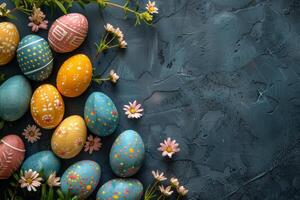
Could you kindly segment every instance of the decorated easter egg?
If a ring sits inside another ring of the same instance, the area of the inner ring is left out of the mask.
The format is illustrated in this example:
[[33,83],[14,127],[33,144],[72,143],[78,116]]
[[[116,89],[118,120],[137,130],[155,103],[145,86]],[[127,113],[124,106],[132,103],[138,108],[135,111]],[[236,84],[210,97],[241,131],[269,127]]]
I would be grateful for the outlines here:
[[6,121],[15,121],[20,118],[25,114],[29,107],[30,100],[32,93],[31,87],[29,82],[28,81],[25,77],[20,75],[17,75],[10,78],[3,83],[0,87],[0,118],[1,118]]
[[118,136],[113,145],[110,152],[110,165],[115,174],[121,177],[128,177],[133,175],[137,173],[141,166],[143,162],[145,153],[144,143],[142,139],[138,133],[132,130],[126,130]]
[[85,123],[82,117],[81,117],[77,115],[74,115],[69,117],[62,121],[55,131],[52,137],[51,143],[52,149],[55,154],[61,158],[67,159],[72,158],[79,154],[83,147],[85,143],[87,135],[87,131]]
[[93,92],[88,98],[85,104],[84,113],[85,120],[88,127],[91,132],[99,136],[107,136],[113,133],[117,127],[119,118],[118,113],[118,112],[115,105],[110,98],[103,93],[99,92]]
[[107,182],[103,185],[102,185],[97,194],[96,200],[111,200],[115,199],[122,200],[139,200],[142,198],[143,192],[143,185],[138,180],[134,179],[114,179]]
[[17,58],[21,71],[29,78],[36,81],[41,81],[47,79],[50,75],[52,71],[53,65],[53,60],[52,53],[48,44],[46,40],[43,38],[37,35],[27,35],[27,36],[23,38],[19,44],[17,51]]
[[4,65],[8,63],[14,58],[19,42],[20,38],[19,37],[19,33],[16,26],[13,24],[9,22],[3,22],[1,23],[0,24],[0,66]]
[[91,195],[97,186],[99,182],[101,174],[101,168],[96,162],[88,160],[83,160],[72,165],[64,172],[61,178],[61,188],[62,192],[66,194],[69,192],[71,196],[76,196],[80,198],[78,199],[84,199]]
[[25,149],[24,144],[22,140],[19,136],[15,135],[8,135],[6,136],[0,140],[0,179],[7,179],[18,169],[22,162],[24,158],[25,153]]
[[60,160],[51,152],[53,151],[42,151],[32,155],[25,160],[21,168],[23,171],[31,169],[34,171],[36,171],[43,174],[43,176],[46,180],[50,175],[50,174],[54,172],[58,173],[61,165],[60,162]]
[[56,84],[58,89],[61,94],[67,97],[76,97],[81,95],[88,87],[89,86],[92,79],[92,65],[89,58],[86,55],[82,54],[76,54],[78,55],[73,56],[64,62],[59,71],[57,76],[57,80]]
[[84,15],[77,13],[71,13],[62,16],[55,21],[52,25],[49,31],[48,38],[49,43],[53,50],[59,53],[63,53],[70,52],[74,50],[80,46],[82,44],[86,37],[88,32],[88,21]]
[[39,86],[35,91],[32,97],[31,102],[31,114],[35,122],[41,127],[45,129],[50,129],[54,128],[60,123],[63,118],[65,109],[64,102],[60,94],[55,87],[49,84],[46,84]]

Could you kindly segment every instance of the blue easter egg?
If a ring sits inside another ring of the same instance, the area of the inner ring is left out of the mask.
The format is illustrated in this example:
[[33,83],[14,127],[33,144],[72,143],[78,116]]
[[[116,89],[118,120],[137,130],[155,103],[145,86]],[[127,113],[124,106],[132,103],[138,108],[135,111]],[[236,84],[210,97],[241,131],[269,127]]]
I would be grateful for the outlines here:
[[85,105],[84,114],[85,120],[88,127],[91,132],[99,136],[107,136],[113,133],[117,127],[119,118],[118,113],[118,112],[115,105],[111,99],[103,93],[99,92],[93,92],[88,98]]
[[99,182],[101,174],[101,168],[96,162],[88,160],[83,160],[72,165],[66,170],[61,178],[61,189],[64,194],[66,194],[70,193],[71,197],[76,195],[80,199],[84,199],[91,195],[92,193],[96,188]]
[[102,185],[97,194],[96,199],[97,200],[111,200],[115,199],[122,200],[139,200],[142,198],[143,192],[143,185],[138,180],[134,179],[114,179],[107,182],[103,185]]
[[42,151],[32,155],[26,159],[21,168],[23,171],[31,169],[34,171],[36,171],[43,174],[43,176],[46,180],[50,175],[50,174],[54,172],[58,173],[60,169],[61,164],[59,159],[54,155],[52,151]]
[[30,101],[32,94],[32,92],[30,84],[24,76],[18,75],[10,78],[3,83],[0,87],[0,118],[6,121],[15,121],[22,117],[26,112],[28,109]]
[[110,165],[115,174],[121,177],[128,177],[133,175],[137,173],[141,166],[143,162],[145,153],[144,143],[142,139],[138,133],[132,130],[126,130],[118,136],[113,145],[110,152]]
[[48,44],[46,40],[43,38],[37,35],[27,35],[27,36],[23,38],[19,44],[17,51],[17,58],[21,71],[29,78],[36,81],[41,81],[47,79],[50,75],[52,71],[53,65],[53,60],[52,53]]

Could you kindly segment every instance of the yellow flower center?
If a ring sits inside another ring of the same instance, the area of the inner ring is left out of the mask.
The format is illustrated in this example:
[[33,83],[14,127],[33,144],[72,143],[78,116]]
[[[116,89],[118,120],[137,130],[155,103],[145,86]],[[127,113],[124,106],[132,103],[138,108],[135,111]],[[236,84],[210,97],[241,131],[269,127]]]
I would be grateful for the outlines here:
[[130,107],[129,112],[132,114],[136,113],[136,109],[135,108],[131,108]]
[[149,6],[149,12],[152,13],[150,12],[155,12],[155,7],[151,6],[150,8]]
[[166,149],[166,150],[168,153],[172,153],[173,152],[173,148],[170,146],[169,145]]
[[34,179],[29,178],[25,181],[29,184],[32,184],[33,180]]
[[28,135],[32,137],[35,136],[35,133],[32,131],[31,131],[27,134],[30,134]]

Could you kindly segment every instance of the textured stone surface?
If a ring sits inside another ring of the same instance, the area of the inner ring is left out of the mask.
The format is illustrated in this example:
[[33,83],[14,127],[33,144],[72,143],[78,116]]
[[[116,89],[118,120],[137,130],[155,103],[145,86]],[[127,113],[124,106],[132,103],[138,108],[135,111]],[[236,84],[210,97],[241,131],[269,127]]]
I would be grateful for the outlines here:
[[[193,200],[240,199],[244,200],[257,199],[300,199],[300,135],[299,131],[300,85],[299,79],[300,71],[300,2],[296,0],[213,0],[209,1],[199,0],[162,0],[156,2],[161,10],[153,28],[144,26],[133,27],[134,20],[123,20],[121,13],[114,9],[108,9],[101,13],[96,6],[88,6],[86,14],[91,23],[88,38],[78,50],[69,54],[55,55],[54,71],[49,82],[54,83],[58,67],[69,57],[77,53],[87,53],[92,59],[95,54],[94,43],[103,32],[103,25],[108,22],[120,27],[125,33],[125,37],[129,45],[127,51],[110,51],[98,60],[94,58],[93,63],[98,74],[107,74],[113,67],[122,77],[116,87],[107,82],[101,86],[94,84],[79,98],[71,99],[65,98],[66,108],[66,116],[73,114],[83,115],[84,103],[89,94],[95,91],[102,91],[112,98],[121,114],[119,127],[113,135],[103,139],[104,146],[101,151],[92,155],[83,152],[76,158],[63,162],[63,169],[82,159],[92,159],[101,164],[103,171],[101,185],[108,180],[115,177],[110,169],[108,160],[109,150],[115,138],[126,129],[134,129],[140,133],[146,144],[146,160],[144,166],[135,177],[145,184],[151,183],[152,178],[149,171],[156,169],[166,171],[169,176],[175,175],[191,190],[188,199]],[[159,143],[168,136],[178,140],[182,150],[173,160],[165,161],[156,150]],[[122,112],[122,105],[133,99],[141,100],[145,109],[145,116],[139,121],[127,120]],[[20,134],[28,123],[32,125],[33,121],[29,113],[20,120],[6,125],[1,134],[16,133]],[[26,144],[28,156],[38,151],[50,149],[50,140],[52,131],[43,131],[43,137],[39,142],[32,145]],[[21,73],[15,61],[8,66],[0,68],[0,72],[9,76]],[[19,17],[17,22],[22,37],[29,33],[26,17]],[[46,38],[46,32],[41,31],[42,35]],[[35,88],[39,84],[31,82]]]

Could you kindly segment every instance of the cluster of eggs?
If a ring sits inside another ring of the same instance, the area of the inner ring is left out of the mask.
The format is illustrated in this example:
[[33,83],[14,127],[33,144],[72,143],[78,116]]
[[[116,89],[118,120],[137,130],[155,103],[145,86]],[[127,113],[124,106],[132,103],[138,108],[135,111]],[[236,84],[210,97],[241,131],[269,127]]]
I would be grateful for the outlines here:
[[[51,141],[52,151],[42,151],[28,157],[22,165],[25,149],[21,138],[15,135],[10,135],[3,138],[0,143],[0,179],[7,179],[22,163],[21,170],[27,170],[40,171],[45,179],[53,172],[59,172],[61,164],[60,159],[70,159],[79,154],[85,143],[88,130],[97,136],[107,136],[115,132],[119,119],[119,115],[116,106],[108,96],[100,92],[92,92],[87,99],[84,108],[84,118],[77,115],[70,116],[64,119],[65,107],[63,97],[78,97],[86,91],[92,81],[92,65],[90,60],[85,54],[77,54],[66,60],[59,69],[56,80],[56,86],[49,84],[42,84],[33,93],[29,81],[23,76],[19,75],[11,77],[0,86],[0,118],[6,121],[16,121],[26,113],[29,107],[35,123],[44,129],[55,129]],[[51,26],[48,36],[48,42],[43,38],[37,35],[27,35],[19,42],[19,34],[15,25],[7,22],[0,23],[0,66],[6,64],[12,60],[16,53],[19,66],[25,76],[34,81],[44,81],[51,75],[53,68],[53,57],[51,49],[59,53],[71,52],[82,44],[87,35],[88,29],[88,21],[83,15],[76,13],[71,13],[58,18]],[[111,149],[109,158],[111,167],[114,173],[121,178],[112,180],[104,184],[97,193],[97,199],[115,199],[119,197],[125,199],[139,200],[143,193],[143,186],[138,180],[125,178],[132,176],[138,172],[144,160],[145,150],[143,141],[139,134],[132,130],[126,130],[117,137]],[[61,180],[61,188],[64,193],[70,193],[77,196],[81,199],[87,198],[96,188],[101,176],[101,168],[95,161],[84,160],[71,165],[63,174]],[[24,98],[14,98],[19,94]]]

